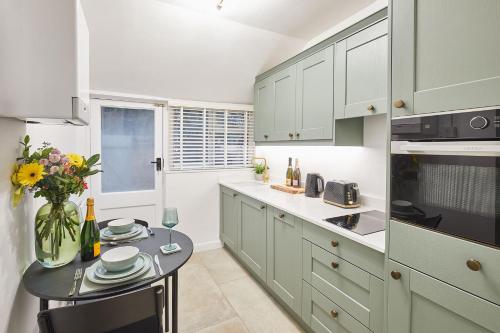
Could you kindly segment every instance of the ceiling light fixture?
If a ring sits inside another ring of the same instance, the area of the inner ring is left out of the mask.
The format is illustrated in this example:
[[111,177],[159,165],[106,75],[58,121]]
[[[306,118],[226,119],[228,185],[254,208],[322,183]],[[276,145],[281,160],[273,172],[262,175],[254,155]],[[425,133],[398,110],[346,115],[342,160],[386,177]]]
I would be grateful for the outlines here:
[[216,6],[218,10],[221,10],[222,9],[223,1],[225,0],[218,0],[217,4]]

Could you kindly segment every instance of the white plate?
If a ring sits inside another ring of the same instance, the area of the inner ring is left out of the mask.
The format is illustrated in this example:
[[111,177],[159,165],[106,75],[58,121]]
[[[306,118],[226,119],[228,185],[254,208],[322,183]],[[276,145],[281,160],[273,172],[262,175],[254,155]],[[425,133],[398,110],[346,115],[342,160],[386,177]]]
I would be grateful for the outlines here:
[[95,276],[101,279],[111,280],[123,278],[133,274],[137,272],[142,269],[145,265],[147,260],[144,255],[144,253],[140,253],[138,258],[135,264],[129,269],[125,271],[119,272],[112,272],[108,271],[102,266],[102,262],[99,261],[95,269]]
[[121,234],[116,234],[112,233],[110,229],[107,228],[107,227],[101,230],[101,239],[111,241],[122,240],[134,237],[142,233],[144,227],[141,225],[135,224],[130,232],[125,233]]
[[86,276],[88,279],[90,281],[97,284],[116,284],[126,282],[134,279],[146,273],[151,267],[152,263],[152,259],[150,255],[146,253],[140,253],[145,256],[146,262],[143,268],[135,273],[125,277],[117,279],[101,279],[95,275],[95,270],[97,265],[99,261],[95,263],[91,266],[86,269]]

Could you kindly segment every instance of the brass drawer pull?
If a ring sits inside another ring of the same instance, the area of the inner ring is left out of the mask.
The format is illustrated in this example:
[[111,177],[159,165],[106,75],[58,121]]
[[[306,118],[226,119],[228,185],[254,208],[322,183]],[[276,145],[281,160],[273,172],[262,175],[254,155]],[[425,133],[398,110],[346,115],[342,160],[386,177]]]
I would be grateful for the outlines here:
[[396,108],[403,108],[405,106],[405,102],[403,100],[399,99],[397,101],[396,99],[393,103],[393,106]]
[[279,216],[280,219],[282,219],[286,216],[285,215],[284,213],[280,213]]
[[289,137],[292,138],[293,138],[293,133],[289,133]]
[[267,139],[268,137],[267,133],[266,135],[265,133],[264,138]]
[[401,277],[401,273],[397,271],[391,271],[391,273],[390,273],[392,278],[396,280],[399,280]]
[[297,138],[300,136],[300,133],[298,132],[295,134]]
[[332,268],[334,268],[334,269],[338,268],[339,264],[340,263],[334,262],[331,263]]
[[234,197],[232,198],[237,197],[237,193],[233,193],[232,195]]
[[473,271],[479,271],[481,268],[481,264],[478,260],[472,259],[468,259],[470,260],[467,260],[466,264],[469,269]]
[[337,318],[338,316],[338,312],[335,310],[331,310],[331,311],[330,313],[333,318]]
[[334,247],[338,247],[339,243],[338,241],[332,240],[331,242],[331,246]]
[[367,110],[371,112],[374,112],[375,111],[375,107],[374,106],[370,104],[370,105],[367,106]]
[[262,208],[262,210],[266,208],[266,206],[265,205],[261,205],[260,208],[261,210]]

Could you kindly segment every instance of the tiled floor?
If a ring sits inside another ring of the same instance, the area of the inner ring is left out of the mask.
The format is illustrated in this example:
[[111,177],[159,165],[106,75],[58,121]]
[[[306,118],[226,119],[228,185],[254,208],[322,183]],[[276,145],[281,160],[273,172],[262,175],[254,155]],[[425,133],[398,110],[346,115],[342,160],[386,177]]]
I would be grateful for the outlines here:
[[181,333],[287,333],[304,332],[300,327],[268,294],[240,265],[224,248],[211,251],[196,253],[179,272],[179,329]]

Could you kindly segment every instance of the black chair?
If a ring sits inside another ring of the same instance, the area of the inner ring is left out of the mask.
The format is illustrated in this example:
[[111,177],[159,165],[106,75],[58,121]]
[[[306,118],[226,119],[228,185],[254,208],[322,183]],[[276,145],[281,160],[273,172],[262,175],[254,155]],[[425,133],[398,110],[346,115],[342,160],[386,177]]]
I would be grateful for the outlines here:
[[[103,222],[98,222],[98,225],[99,229],[103,229],[107,227],[108,223],[114,219],[109,219],[111,220],[101,221]],[[145,221],[137,219],[135,219],[135,223],[138,224],[142,225],[147,228],[149,227],[148,223]]]
[[38,324],[41,333],[128,333],[163,332],[163,327],[162,322],[164,302],[164,290],[163,286],[156,286],[126,294],[89,303],[52,309],[40,312],[38,315]]

